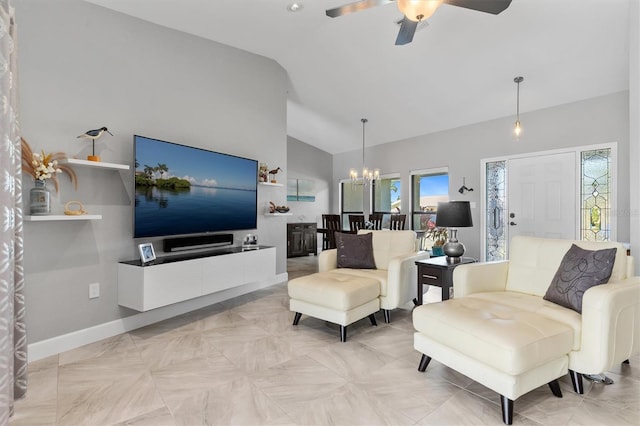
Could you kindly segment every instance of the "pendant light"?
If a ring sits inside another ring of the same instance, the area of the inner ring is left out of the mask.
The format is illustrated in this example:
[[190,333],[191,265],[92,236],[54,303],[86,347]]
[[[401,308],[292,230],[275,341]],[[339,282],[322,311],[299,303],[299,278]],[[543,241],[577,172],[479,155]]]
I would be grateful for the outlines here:
[[[363,185],[366,185],[380,178],[380,173],[379,169],[368,169],[365,164],[365,126],[368,121],[366,118],[362,118],[361,120],[363,128],[362,147],[362,175]],[[356,183],[358,179],[358,171],[355,169],[350,169],[350,176],[352,183]]]
[[517,85],[517,117],[514,128],[514,133],[517,139],[519,137],[522,131],[519,114],[519,91],[520,83],[525,79],[521,76],[519,76],[514,78],[514,81]]

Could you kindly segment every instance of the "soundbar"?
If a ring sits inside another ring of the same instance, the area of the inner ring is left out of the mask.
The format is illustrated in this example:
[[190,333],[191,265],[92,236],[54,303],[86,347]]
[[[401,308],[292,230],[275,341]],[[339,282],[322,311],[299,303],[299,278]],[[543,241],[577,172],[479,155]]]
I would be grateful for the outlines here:
[[186,237],[171,238],[163,240],[163,248],[164,252],[172,252],[205,248],[213,248],[228,245],[232,245],[234,239],[233,234],[215,234],[211,235],[207,235]]

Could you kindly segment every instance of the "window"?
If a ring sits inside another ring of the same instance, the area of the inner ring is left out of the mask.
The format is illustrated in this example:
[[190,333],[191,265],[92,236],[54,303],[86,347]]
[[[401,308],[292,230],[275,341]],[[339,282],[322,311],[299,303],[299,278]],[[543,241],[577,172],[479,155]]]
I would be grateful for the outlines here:
[[449,180],[447,168],[427,171],[412,172],[411,180],[412,208],[411,214],[412,218],[412,229],[418,231],[427,230],[430,222],[435,223],[437,207],[438,202],[445,202],[449,201]]
[[381,213],[385,215],[383,217],[382,228],[389,228],[389,218],[391,214],[396,214],[401,213],[402,208],[401,203],[401,180],[399,176],[386,176],[373,182],[372,201],[373,213]]
[[348,214],[363,214],[364,209],[363,198],[363,191],[366,186],[363,188],[362,182],[354,183],[350,180],[341,181],[341,198],[340,202],[341,208],[341,220],[343,229],[349,229],[349,225]]

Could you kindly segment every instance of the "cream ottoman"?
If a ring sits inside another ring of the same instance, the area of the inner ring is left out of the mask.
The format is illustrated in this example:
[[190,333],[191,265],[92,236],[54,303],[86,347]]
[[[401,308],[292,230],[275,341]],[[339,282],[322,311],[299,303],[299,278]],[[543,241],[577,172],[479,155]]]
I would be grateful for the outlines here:
[[346,330],[348,325],[368,316],[373,326],[377,325],[374,313],[380,310],[380,282],[374,278],[355,276],[343,274],[335,271],[321,272],[291,280],[288,284],[288,293],[290,297],[290,310],[296,313],[292,324],[297,326],[302,314],[317,318],[340,325],[340,338],[342,342],[346,342]]
[[568,353],[572,350],[574,330],[562,322],[552,320],[534,312],[528,312],[510,306],[472,297],[465,297],[444,302],[418,306],[413,310],[414,348],[423,354],[418,370],[425,372],[431,357],[502,395],[501,396],[503,421],[507,424],[512,423],[514,399],[538,387],[548,383],[555,396],[562,397],[557,379],[568,372]]

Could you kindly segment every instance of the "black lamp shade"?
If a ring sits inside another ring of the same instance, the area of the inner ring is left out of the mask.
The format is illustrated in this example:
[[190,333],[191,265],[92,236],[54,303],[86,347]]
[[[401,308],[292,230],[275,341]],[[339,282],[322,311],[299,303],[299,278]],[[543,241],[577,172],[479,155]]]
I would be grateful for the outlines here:
[[452,228],[469,227],[473,226],[470,204],[468,201],[452,201],[448,202],[438,202],[436,221],[436,226],[441,227]]

